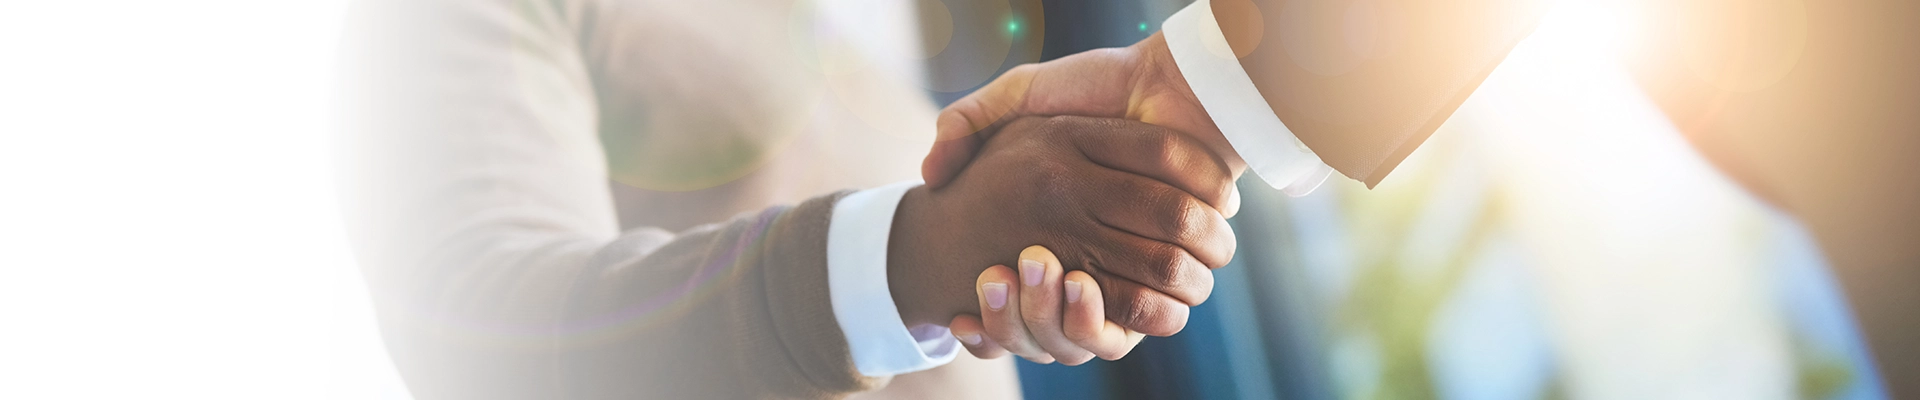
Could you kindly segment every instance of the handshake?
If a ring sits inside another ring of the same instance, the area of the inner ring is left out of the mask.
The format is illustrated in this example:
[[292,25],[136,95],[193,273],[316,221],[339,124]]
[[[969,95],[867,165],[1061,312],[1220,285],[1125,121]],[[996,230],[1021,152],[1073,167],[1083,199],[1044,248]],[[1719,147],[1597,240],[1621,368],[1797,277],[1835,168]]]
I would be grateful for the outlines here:
[[[1189,308],[1207,300],[1213,284],[1212,270],[1230,261],[1237,245],[1226,219],[1236,213],[1241,199],[1234,183],[1246,167],[1193,96],[1168,52],[1163,38],[1158,34],[1130,47],[1097,50],[1014,69],[940,113],[937,141],[922,168],[927,185],[906,192],[897,210],[888,250],[890,291],[907,325],[946,324],[969,351],[979,358],[997,358],[1010,352],[1035,362],[1077,365],[1097,357],[1110,360],[1125,356],[1145,335],[1170,336],[1185,327]],[[994,257],[1020,249],[1017,261]]]

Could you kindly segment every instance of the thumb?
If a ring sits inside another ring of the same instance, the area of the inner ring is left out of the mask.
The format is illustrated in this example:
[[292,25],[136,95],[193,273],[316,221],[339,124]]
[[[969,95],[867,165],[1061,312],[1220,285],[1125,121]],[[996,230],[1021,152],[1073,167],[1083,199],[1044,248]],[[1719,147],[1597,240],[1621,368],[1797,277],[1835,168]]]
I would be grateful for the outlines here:
[[995,130],[989,128],[1002,120],[1023,115],[1019,112],[1038,65],[1027,64],[1016,67],[974,92],[951,104],[939,114],[936,124],[936,141],[922,165],[923,178],[929,189],[938,189],[956,177],[971,161]]

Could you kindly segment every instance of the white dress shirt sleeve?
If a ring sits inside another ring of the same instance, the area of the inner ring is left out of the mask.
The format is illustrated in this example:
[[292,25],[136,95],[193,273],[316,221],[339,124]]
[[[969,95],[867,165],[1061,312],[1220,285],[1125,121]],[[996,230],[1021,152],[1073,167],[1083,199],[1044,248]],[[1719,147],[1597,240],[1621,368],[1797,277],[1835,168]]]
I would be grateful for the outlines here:
[[830,299],[834,315],[847,340],[856,367],[863,375],[877,377],[894,375],[930,369],[951,362],[961,347],[947,328],[934,325],[906,326],[890,294],[887,277],[887,247],[895,211],[905,192],[923,183],[913,180],[857,192],[842,198],[834,207],[829,227],[827,248]]
[[1261,179],[1290,196],[1304,196],[1320,186],[1333,171],[1314,152],[1298,140],[1270,108],[1228,45],[1207,0],[1197,0],[1168,18],[1163,25],[1163,34],[1172,57],[1196,97],[1237,153]]

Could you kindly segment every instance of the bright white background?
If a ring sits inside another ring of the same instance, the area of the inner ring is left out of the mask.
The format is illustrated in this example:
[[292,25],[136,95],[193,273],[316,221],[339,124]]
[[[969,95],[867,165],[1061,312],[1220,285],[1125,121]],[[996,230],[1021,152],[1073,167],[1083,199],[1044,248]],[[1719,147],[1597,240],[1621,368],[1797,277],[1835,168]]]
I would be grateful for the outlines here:
[[0,1],[0,398],[231,398],[235,399],[382,398],[405,396],[383,355],[340,226],[331,173],[330,96],[343,1]]
[[[344,4],[341,0],[17,1],[0,2],[0,399],[184,398],[201,399],[405,398],[405,394],[379,344],[368,305],[341,229],[332,173],[330,106]],[[1575,23],[1550,45],[1534,43],[1537,54],[1516,57],[1550,67],[1568,51],[1607,49],[1628,34]],[[1488,84],[1553,82],[1575,68],[1528,68],[1508,67]],[[1576,8],[1555,21],[1578,23],[1605,22],[1608,13]]]

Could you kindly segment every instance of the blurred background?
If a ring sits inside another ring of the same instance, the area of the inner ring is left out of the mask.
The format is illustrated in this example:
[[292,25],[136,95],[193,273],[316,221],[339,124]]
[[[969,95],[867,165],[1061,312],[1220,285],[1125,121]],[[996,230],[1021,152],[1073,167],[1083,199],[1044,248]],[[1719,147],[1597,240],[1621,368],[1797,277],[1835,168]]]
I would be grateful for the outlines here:
[[[1233,221],[1241,246],[1233,265],[1219,270],[1215,297],[1196,308],[1187,330],[1170,338],[1150,338],[1125,359],[1079,367],[1020,363],[1023,389],[1030,398],[1529,399],[1604,398],[1885,399],[1855,324],[1816,244],[1796,221],[1752,196],[1702,158],[1635,82],[1625,61],[1636,41],[1632,2],[1562,1],[1426,144],[1375,189],[1340,178],[1307,197],[1290,198],[1254,179],[1241,180],[1246,206]],[[1048,1],[1048,56],[1071,54],[1075,49],[1126,45],[1150,34],[1111,28],[1160,21],[1185,1],[1145,2],[1133,8]],[[1063,31],[1103,32],[1059,41],[1052,40]],[[1109,10],[1079,13],[1075,6]]]
[[[1824,255],[1800,222],[1753,196],[1702,158],[1638,86],[1618,56],[1631,42],[1629,13],[1611,2],[1570,0],[1559,5],[1424,147],[1374,190],[1340,178],[1308,197],[1288,198],[1251,178],[1241,182],[1247,205],[1233,222],[1241,242],[1234,264],[1218,271],[1216,292],[1179,336],[1148,339],[1125,360],[1070,367],[1019,364],[1023,390],[1031,398],[1547,399],[1596,398],[1876,399],[1886,397]],[[332,99],[344,1],[267,2],[199,1],[8,2],[0,7],[0,235],[0,398],[409,398],[383,352],[364,288],[342,234],[331,159]],[[958,29],[941,57],[977,61],[970,54],[1005,53],[1001,63],[931,61],[927,97],[944,105],[1010,66],[1138,41],[1186,2],[1176,0],[1012,2],[982,15],[1007,33],[987,41]],[[979,9],[948,6],[956,21]]]

